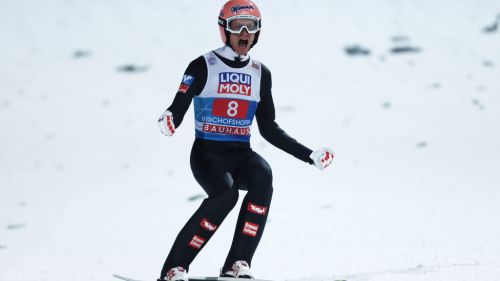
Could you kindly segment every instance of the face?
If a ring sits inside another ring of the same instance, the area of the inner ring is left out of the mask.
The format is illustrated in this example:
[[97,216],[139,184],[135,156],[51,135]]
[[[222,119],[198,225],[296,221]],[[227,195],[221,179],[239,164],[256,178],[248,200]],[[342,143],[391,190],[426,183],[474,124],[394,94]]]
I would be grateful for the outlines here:
[[[239,34],[235,34],[231,33],[229,38],[231,47],[240,55],[247,55],[251,47],[251,46],[255,39],[255,34],[250,34],[245,27]],[[231,29],[235,30],[239,30],[243,26],[252,26],[252,24],[255,24],[253,20],[245,19],[239,19],[231,22]]]

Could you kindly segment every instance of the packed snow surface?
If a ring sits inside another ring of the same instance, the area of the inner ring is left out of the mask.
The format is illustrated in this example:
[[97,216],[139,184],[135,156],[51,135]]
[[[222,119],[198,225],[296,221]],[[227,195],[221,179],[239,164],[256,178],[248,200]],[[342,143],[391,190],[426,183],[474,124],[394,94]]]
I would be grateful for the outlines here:
[[[280,126],[309,148],[331,147],[336,153],[334,164],[323,172],[269,145],[253,128],[252,147],[267,159],[274,171],[274,195],[268,225],[252,265],[256,277],[275,280],[329,281],[338,279],[380,281],[443,281],[500,280],[500,29],[500,0],[353,1],[257,1],[263,14],[263,32],[251,55],[264,63],[273,72],[273,94]],[[114,273],[143,280],[156,280],[175,237],[205,195],[192,176],[189,165],[189,154],[194,135],[192,107],[174,137],[161,136],[155,120],[173,99],[185,68],[191,60],[222,45],[216,19],[224,1],[122,0],[0,0],[0,281],[113,280]],[[235,209],[190,267],[190,275],[217,275],[229,248],[237,213]]]

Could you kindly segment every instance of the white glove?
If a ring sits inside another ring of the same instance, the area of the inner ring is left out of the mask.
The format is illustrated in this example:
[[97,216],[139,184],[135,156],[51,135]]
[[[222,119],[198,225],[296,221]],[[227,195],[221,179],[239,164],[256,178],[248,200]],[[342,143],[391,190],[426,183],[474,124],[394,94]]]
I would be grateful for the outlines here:
[[158,124],[162,133],[167,136],[172,136],[175,132],[175,126],[173,120],[172,112],[165,110],[160,116],[158,120]]
[[321,148],[311,153],[310,157],[314,162],[314,164],[318,169],[323,170],[331,164],[334,158],[334,153],[331,149],[327,148]]

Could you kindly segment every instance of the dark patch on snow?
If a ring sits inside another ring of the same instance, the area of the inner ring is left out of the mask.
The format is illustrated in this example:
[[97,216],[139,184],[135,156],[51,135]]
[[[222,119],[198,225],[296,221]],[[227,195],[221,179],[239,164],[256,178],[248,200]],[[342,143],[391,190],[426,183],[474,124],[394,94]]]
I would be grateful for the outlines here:
[[125,116],[125,124],[126,126],[130,126],[131,125],[133,120],[131,119],[133,118],[131,118],[127,116],[126,118]]
[[0,108],[8,108],[11,104],[12,103],[8,100],[2,100],[1,105],[0,103]]
[[137,73],[146,72],[149,68],[149,66],[147,65],[140,66],[132,64],[124,64],[126,65],[119,66],[117,69],[117,71],[127,73]]
[[500,22],[500,13],[499,13],[496,18],[494,22],[484,27],[483,30],[484,33],[494,33],[498,31],[498,29]]
[[396,35],[391,37],[391,41],[395,43],[405,42],[409,42],[410,40],[411,39],[407,36],[403,35]]
[[281,106],[279,107],[280,111],[287,112],[291,112],[295,111],[295,108],[293,106],[289,105],[287,106]]
[[433,82],[430,86],[431,88],[436,89],[441,89],[442,85],[440,82]]
[[9,230],[13,230],[20,229],[26,227],[26,224],[20,223],[18,224],[10,224],[6,226],[6,229]]
[[55,170],[58,171],[62,171],[64,169],[64,165],[61,163],[56,163],[54,167]]
[[[404,36],[400,35],[401,36],[394,36],[391,38],[393,43],[393,47],[390,49],[390,53],[393,54],[414,54],[419,53],[423,50],[422,49],[421,47],[414,46],[411,42],[410,38],[408,36]],[[409,62],[409,66],[413,66],[413,62]]]
[[7,247],[6,245],[0,245],[0,250],[4,250],[8,248]]
[[130,163],[122,163],[120,167],[122,169],[127,170],[125,169],[130,169],[131,166]]
[[168,170],[166,174],[168,178],[169,177],[172,177],[174,175],[174,171],[172,170]]
[[482,92],[486,92],[487,90],[487,88],[486,87],[482,85],[478,85],[476,88],[476,91],[482,93]]
[[382,105],[383,108],[386,109],[390,109],[392,105],[391,104],[390,102],[384,102]]
[[205,199],[205,195],[201,194],[198,194],[191,196],[186,199],[190,202],[192,202],[203,199],[204,197]]
[[359,45],[349,45],[351,46],[346,46],[345,49],[346,54],[350,56],[368,56],[372,53],[371,52],[368,48],[363,47]]
[[424,141],[420,141],[422,142],[418,142],[416,145],[417,148],[426,148],[428,145],[428,143]]
[[485,108],[483,104],[477,99],[472,99],[472,104],[478,108],[479,110],[483,111]]
[[106,99],[104,99],[101,101],[101,105],[104,107],[109,107],[110,105],[110,100]]
[[354,118],[352,117],[346,117],[348,118],[344,118],[342,121],[343,126],[347,127],[350,126],[350,125]]
[[56,136],[55,137],[55,133],[51,132],[49,134],[48,132],[45,136],[46,139],[49,140],[54,140]]
[[91,51],[87,50],[79,49],[81,50],[76,50],[73,54],[73,58],[77,58],[77,59],[90,57],[91,55]]
[[19,201],[18,205],[21,207],[23,207],[27,206],[27,202],[25,201]]
[[45,94],[40,95],[40,100],[41,102],[45,102],[48,101],[48,95],[44,93]]
[[494,63],[493,62],[489,60],[486,60],[482,62],[482,65],[485,67],[492,68],[494,67]]
[[401,46],[397,47],[394,47],[390,49],[390,52],[393,54],[412,54],[419,53],[423,50],[419,47],[407,46]]
[[498,29],[498,23],[496,22],[491,25],[484,28],[483,31],[485,33],[493,33],[497,31]]

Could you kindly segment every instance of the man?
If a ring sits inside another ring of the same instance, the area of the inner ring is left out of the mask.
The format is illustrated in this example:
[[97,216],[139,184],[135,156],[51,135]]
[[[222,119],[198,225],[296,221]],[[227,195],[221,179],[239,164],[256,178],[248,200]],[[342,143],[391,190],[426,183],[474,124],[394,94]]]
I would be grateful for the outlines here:
[[181,123],[190,103],[194,98],[195,124],[195,140],[191,151],[190,162],[193,175],[208,196],[179,233],[161,271],[160,280],[176,281],[180,280],[187,281],[189,266],[199,252],[206,244],[238,201],[239,189],[248,190],[241,207],[231,247],[221,271],[221,277],[254,278],[250,268],[252,259],[263,233],[269,211],[273,190],[271,169],[268,163],[250,147],[250,128],[255,115],[260,133],[268,142],[301,160],[314,165],[322,170],[332,162],[334,155],[330,149],[322,148],[314,152],[286,134],[275,121],[275,110],[271,93],[271,74],[268,68],[258,61],[250,58],[248,52],[258,42],[261,25],[261,17],[258,7],[250,0],[231,0],[224,5],[219,16],[220,35],[225,46],[201,56],[191,62],[186,70],[180,86],[172,104],[160,117],[158,121],[162,133],[168,136],[172,136]]

